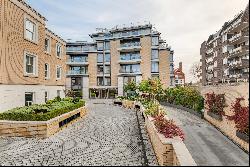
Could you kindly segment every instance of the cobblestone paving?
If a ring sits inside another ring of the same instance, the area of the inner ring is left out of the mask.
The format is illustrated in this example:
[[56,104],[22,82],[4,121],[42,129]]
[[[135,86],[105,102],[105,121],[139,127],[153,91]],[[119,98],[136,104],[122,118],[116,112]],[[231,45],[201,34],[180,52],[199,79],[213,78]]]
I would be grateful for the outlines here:
[[210,124],[204,120],[200,119],[200,118],[185,111],[165,106],[167,113],[168,117],[175,120],[178,125],[184,130],[185,136],[185,140],[184,142],[195,161],[199,166],[249,166],[249,155],[243,151],[236,145]]
[[139,113],[140,126],[142,129],[142,135],[144,143],[146,147],[144,153],[140,136],[136,112],[131,110],[126,110],[120,107],[112,105],[110,101],[89,101],[88,106],[89,111],[86,117],[73,125],[65,129],[53,136],[45,140],[18,138],[0,138],[0,165],[42,165],[46,166],[49,165],[53,166],[64,165],[97,165],[101,166],[106,165],[127,165],[125,166],[133,165],[138,166],[145,165],[145,161],[150,165],[157,165],[157,161],[145,130],[142,116]]

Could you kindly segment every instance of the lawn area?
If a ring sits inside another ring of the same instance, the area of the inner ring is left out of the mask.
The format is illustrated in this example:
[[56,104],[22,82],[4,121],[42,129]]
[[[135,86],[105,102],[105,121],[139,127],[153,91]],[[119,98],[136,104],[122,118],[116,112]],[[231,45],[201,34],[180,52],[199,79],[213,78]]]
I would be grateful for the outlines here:
[[71,98],[63,98],[65,99],[57,98],[53,99],[55,100],[50,100],[45,104],[36,104],[29,106],[15,108],[2,113],[0,113],[0,120],[19,121],[46,121],[56,117],[74,110],[82,107],[85,106],[85,101],[82,100],[78,98],[75,99]]

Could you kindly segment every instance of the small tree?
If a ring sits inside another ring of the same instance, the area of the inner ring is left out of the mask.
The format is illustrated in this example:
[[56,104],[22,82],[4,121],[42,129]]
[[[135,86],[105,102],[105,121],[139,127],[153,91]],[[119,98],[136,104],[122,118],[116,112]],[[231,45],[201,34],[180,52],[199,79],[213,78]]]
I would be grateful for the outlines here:
[[130,82],[128,84],[124,85],[124,92],[126,92],[126,96],[130,99],[131,98],[135,98],[137,96],[137,92],[136,92],[138,88],[138,87],[134,81]]
[[199,80],[201,72],[202,72],[201,66],[200,62],[195,62],[190,69],[190,74],[197,80]]

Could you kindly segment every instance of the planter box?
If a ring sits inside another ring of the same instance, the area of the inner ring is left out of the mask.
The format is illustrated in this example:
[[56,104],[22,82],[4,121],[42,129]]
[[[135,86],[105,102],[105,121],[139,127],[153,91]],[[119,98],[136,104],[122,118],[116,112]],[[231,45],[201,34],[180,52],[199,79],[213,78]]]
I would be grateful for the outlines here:
[[122,105],[122,101],[120,100],[116,100],[118,99],[114,100],[114,104],[117,105]]
[[222,121],[223,120],[222,116],[211,112],[207,112],[207,116],[208,115],[213,118],[219,121]]
[[134,106],[135,102],[133,101],[127,100],[123,100],[122,103],[123,107],[126,108],[130,109],[134,109]]
[[249,143],[249,136],[245,134],[240,132],[241,131],[236,131],[236,136],[242,140],[243,140],[248,143]]
[[47,121],[0,121],[0,136],[7,137],[24,137],[35,138],[33,137],[42,138],[46,138],[52,135],[53,135],[61,130],[66,127],[77,121],[85,116],[87,111],[85,107],[83,107],[70,112],[69,112]]
[[146,127],[155,153],[157,157],[158,162],[160,166],[197,166],[191,155],[183,142],[180,138],[170,139],[166,138],[161,134],[157,132],[157,130],[154,125],[152,117],[147,117],[146,120]]
[[198,112],[192,109],[187,108],[180,105],[177,105],[166,102],[161,102],[160,104],[162,105],[171,107],[183,110],[195,115],[203,119],[204,118],[204,114]]

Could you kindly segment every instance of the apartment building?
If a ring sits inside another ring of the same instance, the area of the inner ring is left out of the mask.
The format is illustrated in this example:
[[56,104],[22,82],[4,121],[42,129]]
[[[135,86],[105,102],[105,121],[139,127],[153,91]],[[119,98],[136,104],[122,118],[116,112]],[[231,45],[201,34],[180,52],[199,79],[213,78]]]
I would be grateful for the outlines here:
[[174,70],[175,82],[175,86],[179,86],[184,87],[185,85],[185,75],[183,71],[183,66],[181,61],[179,64],[179,67],[178,68]]
[[164,87],[168,87],[174,84],[174,70],[173,59],[174,51],[167,45],[165,41],[160,38],[160,32],[154,31],[151,24],[145,24],[145,25],[120,28],[117,27],[112,29],[99,29],[97,33],[89,34],[93,41],[91,43],[85,42],[73,42],[67,43],[67,52],[68,58],[67,63],[67,74],[66,83],[67,89],[77,90],[83,92],[83,98],[113,98],[118,95],[121,96],[124,94],[123,88],[126,83],[133,81],[139,83],[144,79],[159,77],[163,83]]
[[200,52],[202,57],[201,59],[202,67],[202,85],[208,85],[224,83],[239,82],[249,82],[249,3],[245,10],[236,15],[232,20],[227,22],[223,25],[221,29],[214,34],[209,36],[208,40],[202,43]]
[[40,14],[31,7],[23,0],[1,0],[0,3],[0,112],[16,107],[34,104],[44,103],[44,102],[57,96],[64,97],[65,84],[66,56],[66,42],[47,28],[46,27],[46,18]]

